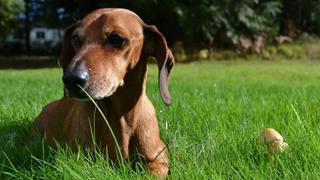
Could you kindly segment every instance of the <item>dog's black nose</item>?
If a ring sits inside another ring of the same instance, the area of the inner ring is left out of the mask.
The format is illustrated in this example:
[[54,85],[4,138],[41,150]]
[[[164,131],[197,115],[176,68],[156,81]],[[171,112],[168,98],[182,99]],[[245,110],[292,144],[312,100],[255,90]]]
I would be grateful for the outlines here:
[[63,76],[62,79],[66,87],[73,88],[77,88],[77,86],[79,86],[84,87],[88,81],[89,79],[89,74],[87,69],[85,68],[79,67],[75,67],[77,68],[69,69],[68,69],[65,71]]

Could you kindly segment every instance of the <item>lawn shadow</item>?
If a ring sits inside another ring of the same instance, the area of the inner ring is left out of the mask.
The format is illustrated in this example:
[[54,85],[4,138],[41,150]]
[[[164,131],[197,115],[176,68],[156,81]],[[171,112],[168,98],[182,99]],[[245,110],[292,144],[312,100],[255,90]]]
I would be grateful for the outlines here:
[[0,128],[0,141],[1,145],[0,148],[0,179],[8,178],[9,175],[14,173],[17,169],[20,170],[27,170],[36,169],[39,165],[38,160],[45,160],[46,162],[50,162],[52,158],[50,150],[48,146],[44,142],[42,137],[36,137],[32,136],[30,132],[31,128],[31,123],[26,120],[20,120],[20,121],[6,125]]
[[50,68],[59,67],[58,60],[58,58],[54,57],[46,57],[42,58],[36,57],[1,57],[0,60],[0,69],[31,69]]
[[[54,149],[50,148],[41,135],[32,135],[31,130],[32,125],[29,120],[23,119],[0,127],[0,179],[16,179],[33,178],[30,176],[35,176],[42,175],[48,171],[48,168],[55,168],[56,155],[60,153],[67,156],[71,155],[71,159],[75,157],[74,155],[81,157],[79,161],[104,162],[114,168],[121,170],[122,166],[118,166],[118,164],[112,162],[107,159],[104,152],[99,149],[98,146],[92,149],[82,148],[81,143],[76,145],[75,149],[71,148],[65,144],[57,143],[57,147]],[[143,168],[141,164],[131,164],[130,162],[126,162],[125,167],[133,166],[137,172],[141,172]]]

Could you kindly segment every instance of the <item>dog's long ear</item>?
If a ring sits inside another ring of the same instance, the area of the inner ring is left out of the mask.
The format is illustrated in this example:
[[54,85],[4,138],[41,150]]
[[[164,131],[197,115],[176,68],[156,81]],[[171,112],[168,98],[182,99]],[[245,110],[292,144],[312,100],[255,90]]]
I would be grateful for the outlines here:
[[154,26],[152,25],[145,25],[144,23],[144,38],[143,53],[148,56],[154,56],[157,60],[159,70],[158,79],[159,88],[161,96],[163,100],[166,105],[170,105],[171,103],[171,97],[168,88],[168,80],[170,72],[174,64],[174,58],[170,49],[168,48],[166,40],[162,33]]
[[74,57],[75,53],[75,52],[72,45],[71,40],[73,31],[78,27],[80,23],[78,22],[75,23],[67,27],[64,31],[63,39],[62,41],[61,52],[59,62],[60,65],[63,69],[64,72],[65,70],[69,64],[72,58]]

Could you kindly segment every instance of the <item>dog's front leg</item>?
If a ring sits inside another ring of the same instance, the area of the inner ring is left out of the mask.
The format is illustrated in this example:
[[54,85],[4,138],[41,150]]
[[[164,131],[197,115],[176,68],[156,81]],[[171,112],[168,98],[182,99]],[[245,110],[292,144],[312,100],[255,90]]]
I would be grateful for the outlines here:
[[156,115],[153,107],[151,103],[147,103],[148,105],[147,111],[144,111],[144,116],[138,121],[137,125],[136,134],[138,142],[138,148],[139,152],[147,162],[147,167],[151,174],[156,176],[159,178],[163,179],[167,177],[169,172],[169,163],[167,154],[167,150],[165,145],[161,139],[159,134],[159,130]]
[[146,160],[147,164],[148,171],[153,175],[157,176],[161,179],[165,179],[168,175],[169,169],[169,165],[166,146],[165,145],[160,138],[158,134],[156,135],[155,136],[156,132],[151,132],[147,130],[144,135],[143,132],[139,136],[139,152],[143,157]]

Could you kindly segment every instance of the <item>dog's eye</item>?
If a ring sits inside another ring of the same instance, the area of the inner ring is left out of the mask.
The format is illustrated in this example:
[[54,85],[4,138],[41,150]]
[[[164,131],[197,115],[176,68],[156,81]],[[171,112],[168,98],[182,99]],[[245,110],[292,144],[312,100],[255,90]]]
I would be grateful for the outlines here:
[[118,48],[122,46],[126,43],[127,40],[124,38],[116,34],[111,34],[111,35],[107,37],[106,41],[106,45],[110,45],[114,47]]
[[79,35],[75,35],[77,34],[73,35],[72,34],[71,41],[74,46],[78,46],[82,43],[81,42]]

